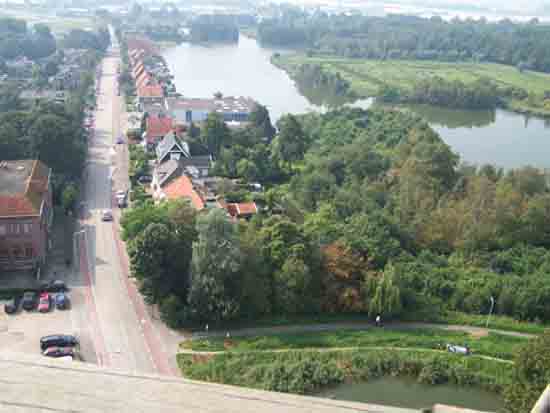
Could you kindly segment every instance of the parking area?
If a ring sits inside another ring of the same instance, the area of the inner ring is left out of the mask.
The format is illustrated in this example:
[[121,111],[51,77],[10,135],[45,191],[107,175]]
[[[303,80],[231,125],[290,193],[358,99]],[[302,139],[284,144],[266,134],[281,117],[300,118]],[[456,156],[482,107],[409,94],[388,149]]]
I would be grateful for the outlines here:
[[47,281],[62,280],[69,289],[66,293],[69,299],[69,308],[64,310],[56,309],[52,298],[50,311],[42,314],[36,309],[29,312],[25,311],[20,302],[18,310],[15,314],[6,314],[3,307],[8,300],[0,300],[0,351],[22,352],[37,355],[41,354],[39,342],[41,337],[54,334],[74,335],[79,339],[80,345],[77,352],[80,359],[86,362],[97,363],[93,342],[90,331],[89,311],[86,298],[87,288],[77,267],[67,264],[67,259],[72,258],[72,242],[74,230],[73,220],[56,210],[52,239],[53,243],[48,259],[48,264],[38,281],[32,274],[14,273],[0,281],[0,286],[4,291],[16,288],[19,291],[30,289],[36,290]]
[[80,319],[82,312],[77,309],[84,301],[81,289],[77,288],[68,293],[71,299],[71,308],[64,310],[60,310],[53,308],[47,313],[41,313],[36,310],[30,311],[23,310],[20,305],[18,311],[14,314],[6,314],[4,310],[5,300],[0,300],[1,311],[0,316],[0,351],[22,352],[36,355],[40,354],[40,338],[47,335],[58,334],[64,334],[75,335],[82,342],[77,350],[78,358],[82,361],[95,363],[95,355],[92,343]]

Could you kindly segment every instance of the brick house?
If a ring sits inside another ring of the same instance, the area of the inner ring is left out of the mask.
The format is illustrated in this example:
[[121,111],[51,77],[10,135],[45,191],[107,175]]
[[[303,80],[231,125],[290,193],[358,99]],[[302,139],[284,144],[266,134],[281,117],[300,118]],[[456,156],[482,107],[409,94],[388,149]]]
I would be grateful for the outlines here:
[[0,161],[0,269],[9,270],[28,270],[37,268],[45,263],[50,241],[50,232],[53,219],[53,211],[51,181],[52,170],[39,160]]

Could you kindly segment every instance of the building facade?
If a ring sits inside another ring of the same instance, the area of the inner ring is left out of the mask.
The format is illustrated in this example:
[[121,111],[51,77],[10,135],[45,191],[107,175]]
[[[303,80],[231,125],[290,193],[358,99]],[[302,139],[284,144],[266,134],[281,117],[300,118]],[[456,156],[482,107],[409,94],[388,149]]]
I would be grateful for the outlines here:
[[7,270],[29,270],[38,268],[45,263],[50,244],[50,235],[53,218],[53,210],[51,180],[51,169],[38,160],[0,161],[0,269]]

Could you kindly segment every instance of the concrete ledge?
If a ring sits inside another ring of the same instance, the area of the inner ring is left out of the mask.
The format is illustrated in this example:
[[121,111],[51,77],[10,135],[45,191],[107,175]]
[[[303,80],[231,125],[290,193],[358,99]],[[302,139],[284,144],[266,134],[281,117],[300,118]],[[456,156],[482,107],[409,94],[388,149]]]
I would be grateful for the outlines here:
[[161,376],[139,374],[102,368],[89,364],[48,359],[38,356],[5,352],[0,354],[0,412],[129,412],[194,413],[198,412],[221,413],[346,413],[354,412],[385,413],[406,413],[419,412],[414,410],[277,393]]

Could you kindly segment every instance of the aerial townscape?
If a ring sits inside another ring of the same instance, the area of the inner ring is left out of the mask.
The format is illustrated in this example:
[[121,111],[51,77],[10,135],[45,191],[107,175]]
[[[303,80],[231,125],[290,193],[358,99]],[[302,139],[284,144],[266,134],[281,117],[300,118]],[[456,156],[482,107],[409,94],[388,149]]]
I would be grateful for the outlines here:
[[0,4],[0,306],[0,412],[240,412],[550,413],[550,33],[550,0],[537,0],[523,6],[512,0],[287,0],[209,0],[129,2],[74,0],[7,0]]

